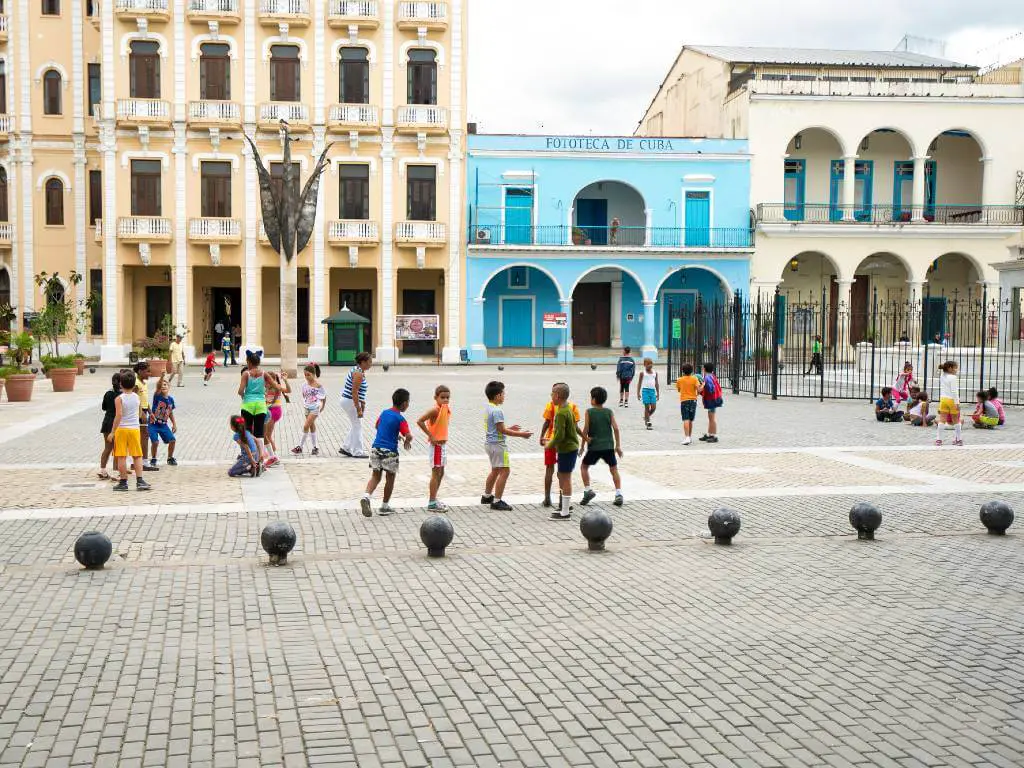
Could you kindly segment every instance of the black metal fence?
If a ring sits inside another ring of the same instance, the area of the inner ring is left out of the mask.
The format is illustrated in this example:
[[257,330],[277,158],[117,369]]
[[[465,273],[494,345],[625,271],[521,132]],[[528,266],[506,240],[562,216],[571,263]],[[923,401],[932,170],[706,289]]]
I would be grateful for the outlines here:
[[927,294],[919,301],[885,301],[872,293],[860,307],[831,303],[825,293],[819,301],[791,303],[779,293],[747,299],[738,292],[729,303],[670,307],[667,377],[672,382],[687,362],[697,370],[706,362],[714,362],[723,387],[757,396],[874,400],[883,386],[891,386],[908,362],[921,389],[938,398],[939,364],[950,359],[959,365],[960,398],[973,403],[975,391],[996,386],[1004,403],[1024,406],[1024,334],[1020,297],[980,295],[972,296]]

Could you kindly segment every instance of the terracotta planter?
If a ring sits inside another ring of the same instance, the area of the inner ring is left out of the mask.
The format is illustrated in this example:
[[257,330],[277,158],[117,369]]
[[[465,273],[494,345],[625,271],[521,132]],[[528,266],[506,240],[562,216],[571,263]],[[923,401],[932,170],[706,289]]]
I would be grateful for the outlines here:
[[155,376],[159,376],[161,372],[165,372],[169,362],[159,358],[152,358],[148,360],[151,375]]
[[77,369],[77,375],[83,375],[85,372],[85,359],[81,358],[76,358],[75,362]]
[[70,392],[74,390],[75,381],[78,374],[77,368],[55,368],[49,372],[54,392]]
[[27,402],[31,400],[33,387],[36,375],[30,374],[17,374],[8,376],[6,380],[6,389],[8,402]]

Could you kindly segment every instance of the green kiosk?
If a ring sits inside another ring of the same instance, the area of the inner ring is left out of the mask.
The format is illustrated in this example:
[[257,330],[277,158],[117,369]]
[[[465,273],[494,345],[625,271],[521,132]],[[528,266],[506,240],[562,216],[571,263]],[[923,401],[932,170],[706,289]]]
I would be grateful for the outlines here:
[[362,326],[370,324],[370,320],[353,312],[345,305],[341,310],[322,321],[328,328],[328,365],[345,365],[354,363],[357,354],[364,351]]

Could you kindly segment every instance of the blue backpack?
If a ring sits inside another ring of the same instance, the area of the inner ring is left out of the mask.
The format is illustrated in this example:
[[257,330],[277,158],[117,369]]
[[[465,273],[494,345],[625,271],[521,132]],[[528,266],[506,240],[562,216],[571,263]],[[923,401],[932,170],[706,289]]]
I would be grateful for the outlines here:
[[635,361],[631,358],[623,357],[617,362],[616,377],[620,380],[632,380],[635,375]]

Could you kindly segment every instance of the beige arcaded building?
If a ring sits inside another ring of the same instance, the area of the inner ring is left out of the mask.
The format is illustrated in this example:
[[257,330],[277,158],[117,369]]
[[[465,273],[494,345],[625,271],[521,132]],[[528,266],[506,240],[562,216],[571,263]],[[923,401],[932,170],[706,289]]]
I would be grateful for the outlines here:
[[95,317],[84,348],[110,362],[126,359],[132,341],[152,333],[166,314],[189,329],[190,356],[211,347],[216,324],[240,325],[244,342],[262,344],[272,357],[279,351],[279,258],[262,236],[257,176],[241,132],[253,135],[276,176],[281,172],[280,120],[287,120],[297,141],[291,146],[303,183],[321,150],[331,141],[330,166],[322,179],[317,227],[309,246],[299,257],[299,355],[325,360],[327,340],[321,321],[344,304],[371,319],[365,342],[381,361],[403,354],[433,354],[433,344],[395,344],[396,314],[440,314],[439,354],[457,361],[463,323],[460,311],[465,125],[466,0],[108,0],[7,0],[0,22],[0,300],[8,293],[19,314],[38,308],[41,296],[32,279],[40,271],[84,274],[79,291],[102,293],[102,316]]

